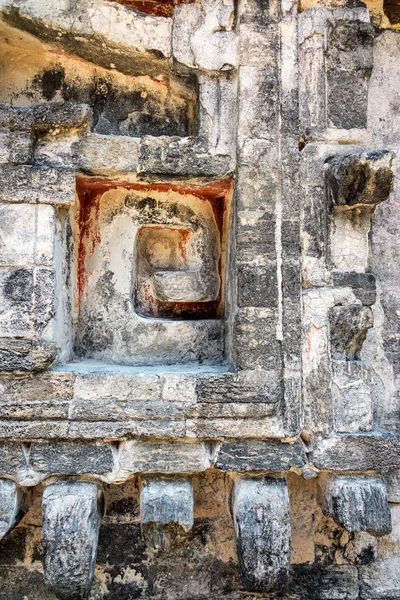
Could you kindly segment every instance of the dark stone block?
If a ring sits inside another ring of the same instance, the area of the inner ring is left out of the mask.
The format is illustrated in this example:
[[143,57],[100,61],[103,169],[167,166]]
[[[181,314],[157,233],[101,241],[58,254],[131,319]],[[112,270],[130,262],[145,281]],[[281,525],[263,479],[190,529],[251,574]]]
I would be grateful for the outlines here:
[[306,462],[306,458],[303,446],[300,442],[290,444],[272,440],[239,440],[234,442],[223,442],[219,451],[215,467],[224,471],[233,472],[288,470],[292,467],[302,467]]
[[370,306],[374,304],[376,300],[376,281],[375,276],[371,273],[344,272],[340,271],[333,271],[332,274],[333,285],[336,287],[351,287],[355,295],[361,302],[364,306]]
[[100,528],[97,561],[99,565],[117,565],[121,567],[125,566],[138,565],[145,561],[147,557],[146,552],[146,545],[141,536],[141,528],[139,523],[127,523],[109,524],[105,522]]
[[0,567],[0,600],[57,600],[56,596],[47,590],[44,585],[43,574],[34,570],[20,566],[18,567]]
[[330,206],[351,208],[357,206],[375,207],[379,203],[387,199],[392,189],[394,178],[393,166],[394,156],[393,152],[383,150],[370,152],[354,153],[343,156],[337,156],[327,161],[327,168],[325,174],[328,199]]
[[271,261],[268,265],[262,266],[247,264],[238,264],[238,303],[239,307],[270,307],[272,308],[277,306],[278,296],[277,277],[276,264]]
[[388,433],[370,432],[372,433],[348,434],[336,435],[329,438],[321,438],[316,441],[314,447],[314,463],[320,470],[355,471],[378,470],[387,471],[400,467],[400,445],[396,438]]
[[38,442],[32,444],[30,456],[30,467],[34,470],[43,473],[47,473],[67,475],[85,474],[86,473],[101,474],[109,472],[113,470],[113,455],[111,445],[102,443],[93,443],[57,441],[53,442]]
[[4,538],[0,542],[0,566],[6,565],[10,566],[18,563],[19,562],[24,562],[25,558],[27,538],[27,529],[23,527],[19,527],[14,529]]
[[290,591],[298,595],[299,598],[307,600],[319,600],[323,599],[336,600],[355,600],[359,598],[358,585],[358,572],[356,568],[349,565],[325,567],[321,567],[315,564],[298,564],[291,567],[291,580]]
[[362,347],[368,331],[373,325],[373,316],[370,308],[357,305],[351,305],[349,306],[336,306],[329,310],[329,314],[331,341],[331,356],[336,360],[355,360],[359,359]]
[[235,482],[232,494],[232,511],[234,523],[239,566],[242,582],[246,590],[256,592],[263,592],[280,591],[286,587],[290,561],[291,536],[289,496],[286,481],[282,479],[275,479],[267,478],[244,478]]
[[380,536],[390,533],[392,527],[386,487],[382,479],[378,477],[344,476],[333,476],[328,480],[325,492],[325,511],[350,532],[366,531],[372,535]]
[[101,491],[97,484],[91,482],[75,481],[65,481],[50,484],[46,487],[43,496],[43,555],[44,577],[47,587],[61,600],[76,600],[86,598],[89,592],[93,580],[96,561],[98,534],[103,511],[103,503]]
[[0,338],[0,371],[7,372],[19,371],[38,372],[48,369],[53,364],[57,357],[57,346],[53,343],[45,341],[41,341],[25,339]]

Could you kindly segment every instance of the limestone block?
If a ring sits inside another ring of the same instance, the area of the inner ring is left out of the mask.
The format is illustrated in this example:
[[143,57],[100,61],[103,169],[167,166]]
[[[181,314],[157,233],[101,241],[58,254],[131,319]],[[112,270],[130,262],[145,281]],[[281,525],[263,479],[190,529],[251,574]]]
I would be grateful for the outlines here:
[[11,131],[5,128],[3,129],[0,125],[0,164],[5,164],[9,163],[14,164],[21,164],[30,162],[32,154],[32,137],[30,132],[24,131]]
[[142,526],[147,524],[166,525],[173,523],[180,525],[184,531],[191,531],[194,521],[194,504],[192,484],[190,480],[181,478],[177,479],[157,478],[153,478],[147,477],[142,479],[141,483],[140,508],[140,514]]
[[60,205],[69,205],[73,203],[75,199],[75,171],[71,168],[63,168],[57,169],[52,167],[23,165],[20,166],[8,165],[0,168],[0,202],[38,203]]
[[359,359],[363,344],[367,335],[368,330],[373,326],[373,320],[371,308],[353,304],[349,306],[336,306],[330,309],[329,313],[330,329],[331,353],[333,359],[340,360],[355,360]]
[[0,209],[0,265],[5,266],[30,264],[45,265],[52,265],[55,226],[54,217],[54,208],[50,206],[35,206],[27,204],[1,204]]
[[2,306],[2,312],[0,316],[0,337],[31,337],[35,334],[41,333],[43,329],[54,315],[55,305],[55,275],[53,269],[45,267],[5,267],[0,270],[0,302]]
[[232,157],[232,161],[235,156],[235,131],[232,125],[236,117],[237,77],[225,77],[211,78],[204,75],[200,74],[198,79],[199,89],[199,117],[198,137],[205,140],[208,144],[210,153],[214,155],[226,155]]
[[187,473],[203,471],[210,467],[210,453],[206,444],[197,442],[181,441],[145,441],[134,440],[122,442],[119,449],[119,464],[121,472],[132,473],[162,473],[166,474],[173,473]]
[[372,68],[373,58],[373,29],[369,22],[368,11],[362,8],[349,9],[345,8],[327,9],[323,7],[314,7],[302,12],[299,18],[299,67],[300,113],[301,129],[306,137],[317,139],[324,136],[324,131],[337,129],[338,133],[331,132],[338,139],[342,130],[354,131],[367,128],[367,105],[368,83]]
[[77,375],[74,382],[74,390],[73,399],[76,401],[88,402],[108,399],[121,402],[131,402],[139,400],[144,401],[155,401],[161,399],[162,381],[159,375],[152,373],[122,374],[117,374],[112,373],[86,373]]
[[344,476],[329,476],[324,492],[325,498],[324,511],[331,516],[341,525],[351,532],[366,531],[375,536],[384,535],[391,532],[391,517],[385,483],[381,478],[370,476],[365,477],[348,475]]
[[362,600],[396,600],[400,594],[400,557],[396,556],[385,560],[379,560],[367,566],[360,567],[360,574],[361,596]]
[[336,271],[332,271],[332,282],[335,287],[350,287],[358,300],[365,306],[370,306],[374,304],[376,300],[376,283],[375,276],[369,272],[365,273]]
[[224,471],[233,472],[260,471],[282,471],[290,469],[292,467],[301,467],[306,463],[306,458],[303,446],[300,442],[291,444],[270,440],[239,440],[235,442],[226,441],[221,444],[217,456],[215,467]]
[[103,511],[102,494],[97,484],[83,481],[64,481],[49,484],[45,489],[43,496],[43,557],[44,577],[47,588],[61,600],[82,599],[87,597],[94,577],[99,529]]
[[385,480],[387,488],[388,500],[392,503],[400,503],[400,469],[399,469],[390,472],[390,473],[385,474]]
[[173,56],[178,62],[187,67],[199,69],[205,71],[231,71],[237,67],[237,37],[234,31],[230,31],[234,18],[234,3],[228,0],[220,2],[212,2],[200,4],[187,4],[178,5],[175,9],[172,36],[172,48]]
[[395,437],[387,433],[360,433],[335,435],[327,438],[319,438],[315,440],[313,453],[315,465],[320,469],[344,471],[354,471],[377,470],[388,471],[400,467],[400,446]]
[[145,136],[140,139],[139,154],[139,171],[143,173],[150,173],[184,175],[200,176],[223,175],[233,171],[234,166],[231,157],[227,154],[211,152],[206,141],[201,139],[186,137],[181,138],[162,136],[157,137]]
[[57,135],[64,134],[71,132],[84,132],[90,128],[92,116],[90,106],[83,104],[76,104],[72,102],[48,102],[40,104],[35,104],[25,107],[15,106],[5,103],[0,103],[0,127],[14,132],[32,132],[37,136],[50,133],[57,129]]
[[9,477],[17,478],[19,474],[27,470],[27,461],[22,444],[14,442],[0,442],[0,474]]
[[234,523],[239,566],[242,582],[246,589],[255,592],[268,592],[281,590],[286,584],[289,570],[291,541],[290,510],[289,499],[286,481],[282,479],[267,478],[245,478],[235,481],[232,497],[232,511]]
[[367,431],[372,429],[373,417],[373,411],[371,389],[371,374],[370,367],[361,361],[332,361],[333,377],[333,391],[332,396],[333,404],[334,426],[336,431],[341,432],[350,432]]
[[276,369],[270,371],[263,369],[243,369],[236,374],[230,373],[198,378],[196,389],[199,402],[213,403],[228,402],[276,403],[280,401],[282,390],[281,381],[277,377]]
[[58,475],[104,474],[112,471],[114,464],[112,448],[109,444],[101,443],[84,443],[77,441],[72,442],[62,441],[38,442],[32,443],[29,461],[30,468],[37,472]]
[[387,199],[393,187],[394,175],[393,169],[394,153],[386,150],[369,152],[354,153],[343,156],[336,156],[327,162],[326,177],[327,193],[330,206],[346,209],[352,209],[358,207],[373,207]]
[[50,342],[25,339],[0,338],[0,372],[38,372],[46,370],[53,364],[57,357],[58,353],[58,348],[54,343]]
[[133,172],[138,171],[139,167],[138,154],[139,156],[139,139],[123,136],[107,136],[94,133],[88,133],[80,138],[72,147],[73,160],[77,168],[89,173],[108,173],[117,171]]
[[207,439],[232,438],[268,438],[287,437],[294,434],[287,431],[284,420],[279,415],[268,419],[242,418],[238,418],[192,419],[187,419],[186,424],[186,435],[191,438]]
[[4,538],[18,523],[24,515],[26,511],[26,505],[27,497],[14,481],[6,479],[0,479],[0,540]]

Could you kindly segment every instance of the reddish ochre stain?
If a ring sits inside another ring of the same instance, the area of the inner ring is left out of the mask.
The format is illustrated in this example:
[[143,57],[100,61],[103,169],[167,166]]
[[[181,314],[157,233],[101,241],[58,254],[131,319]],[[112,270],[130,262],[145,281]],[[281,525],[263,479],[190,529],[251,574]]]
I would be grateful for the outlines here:
[[171,17],[173,12],[174,6],[178,4],[186,4],[193,3],[195,0],[109,0],[109,1],[118,3],[125,6],[138,10],[138,11],[156,16],[167,17]]
[[[76,187],[80,205],[78,216],[78,232],[79,230],[77,269],[78,302],[80,303],[88,278],[86,264],[88,256],[93,253],[96,246],[101,240],[99,224],[100,204],[101,196],[107,191],[119,189],[138,191],[159,192],[168,192],[172,191],[181,195],[191,195],[210,203],[222,242],[224,213],[233,187],[232,179],[228,178],[203,184],[190,184],[146,183],[122,181],[115,181],[94,177],[86,177],[78,176],[76,183]],[[158,303],[147,289],[147,299],[150,307],[154,307],[154,315],[147,316],[161,316],[165,318],[185,318],[196,319],[215,318],[220,311],[221,297],[214,301],[206,302],[190,302],[186,303],[166,302]],[[181,229],[179,247],[182,253],[182,257],[186,259],[186,250],[187,242],[191,234],[189,230]],[[151,227],[163,229],[159,224]],[[221,260],[218,268],[221,272]]]

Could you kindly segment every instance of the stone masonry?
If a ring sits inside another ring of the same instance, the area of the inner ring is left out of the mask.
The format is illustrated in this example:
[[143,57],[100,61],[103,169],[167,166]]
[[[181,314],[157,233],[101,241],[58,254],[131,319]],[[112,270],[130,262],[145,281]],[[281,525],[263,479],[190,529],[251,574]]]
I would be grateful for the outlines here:
[[17,0],[0,1],[0,600],[274,600],[400,600],[400,172],[400,8],[396,0]]

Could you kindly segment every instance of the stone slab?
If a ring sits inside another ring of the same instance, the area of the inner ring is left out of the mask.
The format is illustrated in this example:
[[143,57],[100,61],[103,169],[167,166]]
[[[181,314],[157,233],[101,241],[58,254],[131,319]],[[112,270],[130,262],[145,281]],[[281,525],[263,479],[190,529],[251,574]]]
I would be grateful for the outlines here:
[[236,472],[257,471],[281,471],[290,469],[292,467],[297,467],[301,468],[306,462],[306,457],[303,446],[300,442],[289,444],[281,443],[277,441],[269,440],[239,440],[235,442],[226,441],[222,443],[219,449],[215,465],[216,468],[224,471]]

